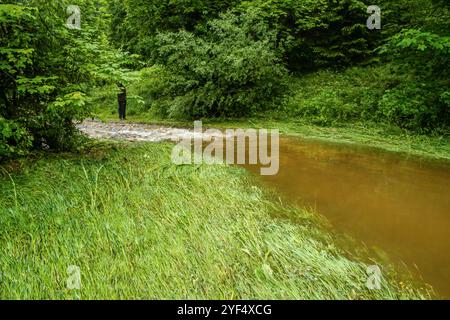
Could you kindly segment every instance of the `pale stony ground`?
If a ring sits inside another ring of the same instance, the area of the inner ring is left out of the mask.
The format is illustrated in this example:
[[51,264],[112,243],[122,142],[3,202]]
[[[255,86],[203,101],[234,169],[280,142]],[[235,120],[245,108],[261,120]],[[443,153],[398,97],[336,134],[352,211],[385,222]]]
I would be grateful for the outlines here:
[[75,126],[83,133],[92,138],[103,139],[109,139],[133,141],[141,141],[156,142],[169,141],[178,142],[184,139],[208,139],[226,136],[222,133],[218,132],[214,134],[202,133],[194,132],[194,130],[189,129],[175,128],[156,125],[151,125],[113,121],[113,122],[104,123],[100,121],[90,120],[86,120],[82,123]]

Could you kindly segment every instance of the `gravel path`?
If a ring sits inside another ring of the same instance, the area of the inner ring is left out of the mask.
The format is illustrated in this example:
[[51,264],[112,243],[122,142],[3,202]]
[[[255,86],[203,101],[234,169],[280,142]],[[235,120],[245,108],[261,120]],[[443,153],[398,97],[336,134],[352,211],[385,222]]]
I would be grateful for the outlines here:
[[177,142],[183,139],[210,139],[216,137],[224,137],[224,133],[220,135],[216,134],[210,135],[197,133],[192,130],[168,127],[156,125],[151,125],[122,122],[113,122],[105,123],[98,121],[85,120],[83,123],[76,125],[79,130],[90,137],[100,139],[109,139],[133,141],[144,141],[155,142],[170,141]]

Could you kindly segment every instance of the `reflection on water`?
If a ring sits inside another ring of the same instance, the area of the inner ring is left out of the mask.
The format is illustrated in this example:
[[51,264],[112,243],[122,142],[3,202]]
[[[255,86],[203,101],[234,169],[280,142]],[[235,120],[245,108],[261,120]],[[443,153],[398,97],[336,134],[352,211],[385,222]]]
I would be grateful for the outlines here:
[[[328,218],[335,228],[363,241],[369,247],[376,246],[385,251],[393,261],[401,261],[412,267],[417,266],[424,280],[435,288],[438,294],[450,298],[450,163],[409,158],[403,155],[355,146],[332,144],[288,138],[282,138],[280,144],[280,170],[278,175],[262,177],[265,182],[275,187],[285,196],[308,207],[312,207]],[[257,173],[258,168],[249,166],[248,169]]]

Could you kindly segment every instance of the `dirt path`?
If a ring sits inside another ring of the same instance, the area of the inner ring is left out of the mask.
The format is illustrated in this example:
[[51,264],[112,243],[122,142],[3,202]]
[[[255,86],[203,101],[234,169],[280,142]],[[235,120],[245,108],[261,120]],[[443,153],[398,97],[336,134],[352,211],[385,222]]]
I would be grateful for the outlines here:
[[170,141],[177,142],[183,139],[202,139],[200,138],[206,139],[214,137],[223,137],[223,134],[219,135],[217,134],[209,135],[204,133],[203,135],[197,133],[192,130],[168,127],[156,125],[151,125],[122,122],[111,122],[105,123],[98,121],[87,120],[82,123],[77,125],[77,128],[83,133],[93,138],[102,139],[109,139],[133,141],[142,141],[155,142]]

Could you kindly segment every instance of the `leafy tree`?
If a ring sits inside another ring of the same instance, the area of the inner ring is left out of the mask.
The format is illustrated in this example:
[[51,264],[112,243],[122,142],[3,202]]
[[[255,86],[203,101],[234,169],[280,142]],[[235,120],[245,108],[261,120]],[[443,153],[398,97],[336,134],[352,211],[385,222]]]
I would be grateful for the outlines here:
[[69,2],[59,1],[31,0],[0,4],[0,104],[0,140],[2,144],[0,158],[24,152],[31,146],[38,147],[65,148],[70,146],[75,132],[73,121],[84,119],[89,113],[87,94],[91,85],[96,82],[114,81],[120,79],[125,70],[120,68],[121,54],[110,49],[105,37],[99,32],[104,28],[101,9],[94,0],[79,1],[83,17],[81,30],[69,29],[65,26],[68,15],[66,11]]

